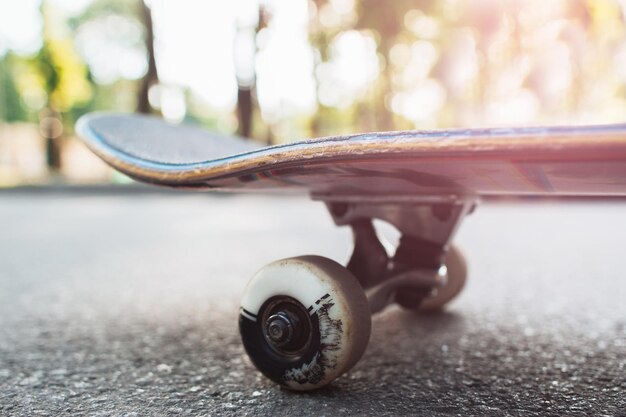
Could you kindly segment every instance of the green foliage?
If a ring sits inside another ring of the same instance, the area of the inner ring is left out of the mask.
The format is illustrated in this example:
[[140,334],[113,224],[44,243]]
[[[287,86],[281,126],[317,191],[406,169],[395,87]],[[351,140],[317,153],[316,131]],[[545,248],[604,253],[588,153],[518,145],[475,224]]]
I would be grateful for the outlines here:
[[27,121],[27,111],[24,107],[16,82],[14,73],[15,63],[21,58],[10,52],[0,60],[0,119],[9,122]]

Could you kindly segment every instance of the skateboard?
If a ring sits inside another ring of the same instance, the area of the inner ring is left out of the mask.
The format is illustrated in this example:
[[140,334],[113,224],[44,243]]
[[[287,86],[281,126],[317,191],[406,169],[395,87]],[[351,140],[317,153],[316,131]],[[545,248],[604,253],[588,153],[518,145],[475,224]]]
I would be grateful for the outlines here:
[[[238,192],[304,192],[326,205],[336,225],[352,227],[355,248],[346,267],[320,256],[304,256],[276,261],[262,268],[250,281],[241,299],[239,329],[244,347],[254,365],[268,378],[291,390],[311,390],[325,385],[350,369],[363,355],[370,336],[371,315],[394,303],[410,310],[425,311],[438,310],[460,293],[466,281],[467,267],[462,254],[451,242],[462,219],[473,211],[480,201],[494,197],[566,198],[571,197],[626,197],[626,124],[578,127],[468,129],[369,133],[322,138],[268,147],[263,147],[242,138],[209,132],[189,126],[176,126],[149,116],[97,113],[80,118],[76,130],[93,152],[117,170],[139,181],[164,186],[205,191],[218,190]],[[376,219],[390,223],[402,234],[394,253],[388,254],[372,223]]]

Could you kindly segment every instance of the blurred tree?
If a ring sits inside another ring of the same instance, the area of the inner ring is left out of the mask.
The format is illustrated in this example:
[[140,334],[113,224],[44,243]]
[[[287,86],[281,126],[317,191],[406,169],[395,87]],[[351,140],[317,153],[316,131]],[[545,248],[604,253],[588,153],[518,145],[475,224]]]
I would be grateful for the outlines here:
[[256,95],[256,42],[257,34],[266,26],[268,17],[262,5],[256,2],[251,2],[241,9],[237,18],[237,27],[235,35],[235,68],[237,83],[237,100],[238,134],[243,137],[251,137],[253,129],[253,122],[255,110],[258,106]]
[[393,65],[390,59],[391,49],[398,44],[400,35],[405,32],[404,19],[409,10],[421,8],[431,0],[396,0],[392,2],[386,2],[383,7],[380,0],[358,0],[356,28],[362,30],[369,30],[374,32],[377,42],[378,52],[383,61],[373,98],[368,110],[364,115],[375,120],[375,130],[397,130],[391,108],[391,102],[394,91],[393,80]]
[[81,13],[69,19],[68,24],[75,34],[80,53],[88,65],[96,90],[94,107],[99,108],[112,108],[129,111],[133,106],[136,111],[144,113],[152,112],[149,97],[151,87],[158,84],[159,80],[154,53],[154,35],[151,9],[143,0],[93,0]]
[[[485,0],[401,0],[390,2],[375,0],[311,0],[313,12],[310,40],[318,52],[318,86],[325,84],[319,70],[333,60],[333,45],[345,34],[354,30],[375,40],[381,70],[367,94],[353,93],[354,99],[349,110],[324,103],[313,119],[312,130],[328,125],[329,115],[341,113],[346,117],[354,117],[353,124],[364,130],[381,130],[417,127],[440,127],[550,123],[582,123],[623,120],[626,115],[626,23],[626,3],[619,0],[555,0],[550,2]],[[353,19],[344,18],[352,13]]]
[[159,80],[155,59],[154,48],[154,35],[152,15],[150,9],[146,4],[144,0],[138,0],[140,10],[139,15],[145,30],[144,39],[145,47],[147,54],[147,61],[148,67],[146,73],[141,82],[141,86],[138,93],[137,104],[137,111],[141,113],[150,113],[152,110],[149,100],[149,92],[151,87],[158,84]]
[[91,86],[87,79],[87,70],[83,62],[74,50],[73,43],[59,22],[54,21],[55,14],[50,4],[44,1],[41,5],[41,12],[44,18],[43,43],[42,47],[31,63],[39,83],[45,98],[45,104],[40,114],[40,130],[46,141],[46,154],[48,167],[54,171],[61,169],[61,152],[63,128],[62,113],[70,109],[77,104],[87,102],[91,97]]
[[353,21],[349,19],[341,19],[336,13],[329,0],[310,0],[309,9],[310,16],[309,25],[309,40],[316,53],[315,72],[314,70],[317,86],[317,96],[318,108],[316,113],[311,116],[310,129],[313,136],[322,136],[334,134],[342,131],[348,133],[356,123],[352,111],[347,112],[325,103],[320,98],[322,80],[320,76],[322,72],[323,65],[331,60],[331,45],[335,37],[339,34],[353,26]]
[[[313,16],[311,20],[310,37],[311,43],[317,51],[318,60],[317,67],[318,87],[324,82],[320,78],[320,68],[333,59],[332,52],[333,45],[346,31],[357,30],[364,37],[375,40],[377,57],[379,64],[373,85],[368,88],[369,92],[356,99],[351,108],[343,110],[326,105],[320,100],[321,109],[312,119],[312,131],[318,135],[328,123],[324,120],[331,116],[337,129],[337,120],[351,119],[350,125],[356,125],[362,130],[393,130],[398,128],[398,121],[392,112],[390,103],[394,92],[393,67],[390,58],[391,49],[395,46],[406,31],[404,21],[407,12],[429,1],[399,0],[392,2],[382,2],[378,0],[358,0],[348,1],[326,0],[312,0]],[[346,4],[353,3],[352,8],[348,10]],[[408,127],[405,122],[401,127]]]
[[77,105],[87,102],[91,97],[91,86],[87,76],[87,69],[81,59],[75,52],[71,40],[67,38],[58,38],[51,35],[45,35],[43,45],[39,52],[32,61],[41,79],[42,85],[47,97],[46,106],[58,111],[65,112]]

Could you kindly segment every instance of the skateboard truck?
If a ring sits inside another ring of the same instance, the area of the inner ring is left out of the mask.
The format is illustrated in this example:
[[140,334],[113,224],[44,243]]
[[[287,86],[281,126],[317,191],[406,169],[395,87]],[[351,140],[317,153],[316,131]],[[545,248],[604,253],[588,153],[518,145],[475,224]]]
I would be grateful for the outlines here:
[[[423,311],[439,309],[462,291],[466,276],[466,266],[461,253],[449,243],[463,217],[472,211],[477,199],[468,197],[395,198],[391,197],[375,198],[371,197],[353,198],[313,195],[314,199],[325,202],[336,224],[351,226],[354,237],[354,250],[346,268],[326,257],[306,256],[281,260],[263,267],[251,280],[242,297],[239,324],[243,344],[251,360],[262,373],[277,383],[294,390],[308,390],[318,388],[330,382],[351,368],[361,357],[368,343],[371,327],[371,316],[394,302],[406,308]],[[394,255],[388,254],[376,233],[373,223],[374,218],[385,221],[396,227],[402,234]]]
[[[354,247],[352,255],[347,265],[347,269],[352,272],[365,290],[369,301],[372,314],[381,310],[395,301],[403,307],[411,309],[418,309],[424,300],[447,284],[449,279],[444,263],[444,257],[457,258],[461,256],[456,249],[450,250],[450,241],[462,219],[473,210],[476,204],[477,198],[437,197],[415,199],[386,197],[384,199],[358,198],[337,201],[330,197],[316,196],[315,199],[324,200],[336,224],[340,226],[347,225],[352,228],[354,239]],[[394,254],[390,256],[380,241],[373,224],[374,219],[383,220],[397,228],[401,235],[398,246]],[[426,304],[426,309],[431,310],[440,308],[459,292]]]

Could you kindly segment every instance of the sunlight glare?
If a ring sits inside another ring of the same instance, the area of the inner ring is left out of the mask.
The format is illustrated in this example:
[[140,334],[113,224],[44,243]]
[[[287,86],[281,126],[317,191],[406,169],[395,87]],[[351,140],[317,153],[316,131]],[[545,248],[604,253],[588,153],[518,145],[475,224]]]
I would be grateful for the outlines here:
[[8,49],[10,49],[22,54],[27,54],[36,52],[41,46],[42,19],[39,10],[39,0],[0,0],[0,56],[4,55]]
[[189,88],[209,104],[218,109],[229,110],[235,105],[237,86],[234,74],[233,40],[235,33],[235,2],[218,2],[199,0],[182,0],[175,2],[164,0],[151,0],[155,30],[155,54],[160,78],[162,82]]
[[368,86],[376,80],[380,71],[380,64],[378,56],[376,43],[372,37],[360,31],[353,30],[340,33],[333,39],[330,49],[331,58],[329,62],[321,64],[318,69],[318,77],[320,82],[319,91],[319,100],[323,105],[342,107],[348,107],[357,99],[364,95]]
[[271,122],[294,115],[310,113],[315,110],[315,85],[313,77],[314,55],[308,41],[308,5],[306,0],[268,0],[267,4],[272,14],[272,24],[262,30],[259,34],[259,48],[256,67],[258,77],[257,84],[258,97],[262,113],[265,120]]
[[141,45],[141,27],[133,21],[116,15],[109,15],[97,19],[81,27],[75,35],[76,47],[79,52],[87,62],[94,77],[99,83],[108,84],[115,82],[118,78],[131,79],[139,79],[146,73],[147,66],[143,50],[137,45]]

